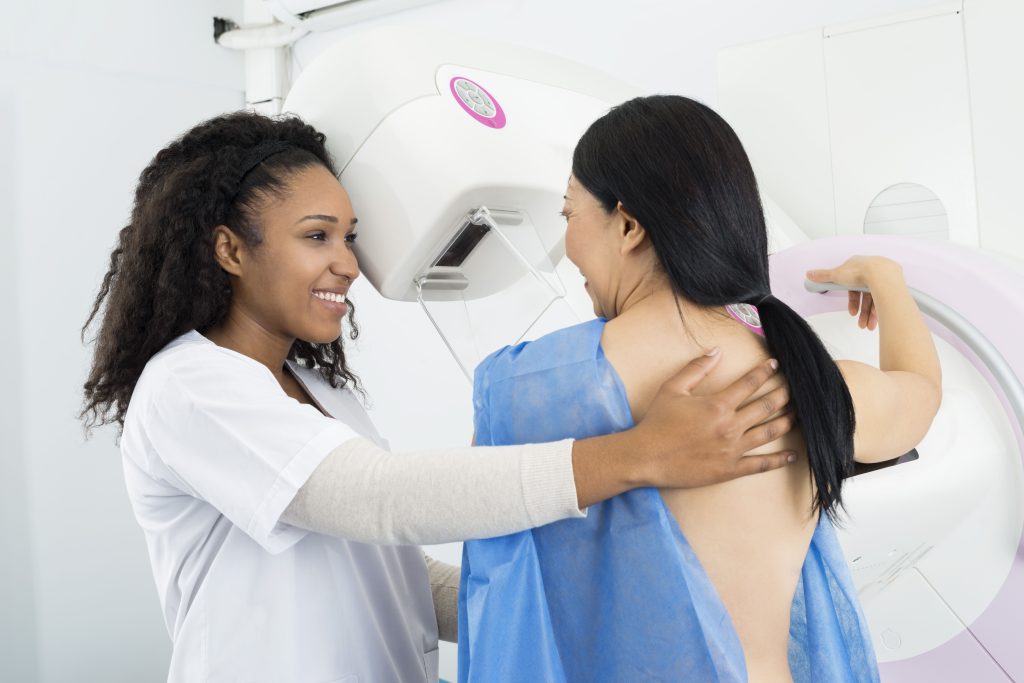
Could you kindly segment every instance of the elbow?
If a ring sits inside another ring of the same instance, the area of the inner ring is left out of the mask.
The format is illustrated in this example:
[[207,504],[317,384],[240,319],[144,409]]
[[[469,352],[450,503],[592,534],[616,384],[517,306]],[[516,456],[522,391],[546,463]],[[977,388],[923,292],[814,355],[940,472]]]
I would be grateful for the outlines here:
[[938,399],[941,400],[941,396],[943,387],[941,366],[937,359],[936,359],[934,371],[930,379],[933,386],[938,395]]
[[936,357],[931,371],[924,378],[929,388],[935,411],[937,411],[941,402],[943,387],[942,369],[938,358]]
[[913,417],[911,424],[916,425],[915,434],[915,444],[924,438],[931,426],[941,406],[943,393],[941,372],[936,365],[935,371],[927,374],[921,373],[917,375],[918,380],[913,387],[912,391],[908,392],[905,398],[913,401],[915,407],[912,413]]
[[917,398],[919,407],[917,411],[916,428],[904,452],[916,447],[925,437],[930,430],[941,406],[942,394],[941,377],[937,376],[934,380],[928,379],[923,383],[923,387]]
[[924,399],[924,404],[927,410],[929,429],[941,405],[943,393],[941,371],[937,371],[933,377],[928,379],[926,383],[926,389]]
[[[388,505],[380,505],[376,508],[374,532],[371,538],[363,542],[384,546],[415,545],[414,534],[409,533],[409,529],[402,526],[394,513],[394,506]],[[386,500],[387,496],[383,495],[378,498],[382,501]]]
[[917,393],[916,399],[918,408],[915,412],[917,416],[912,423],[916,426],[911,435],[911,442],[905,450],[908,451],[918,445],[925,437],[930,430],[941,406],[942,396],[941,379],[931,380],[926,378],[922,385],[922,390]]

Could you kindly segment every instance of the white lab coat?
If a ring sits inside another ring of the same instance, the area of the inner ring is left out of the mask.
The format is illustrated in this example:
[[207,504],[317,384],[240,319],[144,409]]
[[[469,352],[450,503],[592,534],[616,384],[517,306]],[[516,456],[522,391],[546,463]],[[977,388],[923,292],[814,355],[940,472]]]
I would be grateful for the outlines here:
[[149,361],[136,387],[126,417],[121,444],[128,495],[145,535],[161,606],[174,647],[168,680],[172,682],[406,683],[437,680],[437,631],[425,561],[418,546],[385,547],[346,541],[306,531],[280,522],[280,516],[301,486],[326,455],[343,441],[361,436],[384,445],[358,400],[347,390],[332,389],[316,372],[290,364],[291,370],[329,417],[288,397],[265,367],[253,359],[218,346],[194,331],[177,338]]

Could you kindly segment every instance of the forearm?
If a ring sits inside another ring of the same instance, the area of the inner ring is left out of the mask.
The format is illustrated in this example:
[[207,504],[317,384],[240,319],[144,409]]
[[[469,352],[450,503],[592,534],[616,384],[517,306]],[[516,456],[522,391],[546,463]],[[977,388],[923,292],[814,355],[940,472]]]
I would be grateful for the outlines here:
[[880,356],[880,369],[884,372],[899,371],[915,374],[931,383],[937,391],[941,391],[941,373],[937,353],[929,330],[903,279],[902,271],[898,265],[886,263],[876,267],[867,274],[867,281],[878,317]]
[[793,427],[788,414],[768,419],[789,400],[785,386],[773,390],[754,403],[748,400],[778,369],[774,362],[762,363],[721,391],[709,396],[694,397],[689,392],[713,368],[719,356],[711,353],[693,361],[663,385],[642,422],[624,432],[582,440],[520,446],[454,449],[396,456],[363,439],[353,439],[331,452],[298,491],[280,519],[297,526],[341,538],[379,544],[430,544],[503,535],[583,514],[579,510],[630,489],[649,486],[685,488],[708,485],[781,467],[795,459],[795,453],[783,452],[747,456],[742,454],[773,441]]
[[394,455],[363,439],[352,439],[330,454],[300,489],[282,517],[284,521],[306,529],[346,539],[379,544],[431,544],[504,535],[580,514],[574,482],[574,459],[571,441],[532,445],[440,450]]
[[424,554],[426,562],[438,629],[438,637],[442,640],[450,642],[457,642],[458,630],[458,597],[461,571],[460,567],[444,563]]
[[640,456],[640,445],[635,443],[636,435],[634,430],[576,441],[573,446],[572,459],[579,508],[583,509],[634,488],[652,485],[655,478],[652,472],[654,468],[653,462]]

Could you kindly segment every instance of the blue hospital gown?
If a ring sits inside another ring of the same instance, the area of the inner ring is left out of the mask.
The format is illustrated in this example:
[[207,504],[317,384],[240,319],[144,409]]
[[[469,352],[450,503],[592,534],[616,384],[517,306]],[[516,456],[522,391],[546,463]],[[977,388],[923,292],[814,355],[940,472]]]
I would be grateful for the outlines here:
[[[637,489],[590,507],[586,518],[562,520],[530,531],[464,544],[459,607],[459,683],[500,683],[511,681],[583,683],[656,681],[741,682],[747,679],[741,644],[722,601],[656,489]],[[476,369],[474,385],[475,431],[477,445],[503,445],[588,437],[628,429],[633,423],[624,387],[599,346],[605,320],[598,319],[493,353]],[[822,517],[813,535],[792,606],[789,659],[796,683],[878,682],[878,672],[868,630],[833,526]]]

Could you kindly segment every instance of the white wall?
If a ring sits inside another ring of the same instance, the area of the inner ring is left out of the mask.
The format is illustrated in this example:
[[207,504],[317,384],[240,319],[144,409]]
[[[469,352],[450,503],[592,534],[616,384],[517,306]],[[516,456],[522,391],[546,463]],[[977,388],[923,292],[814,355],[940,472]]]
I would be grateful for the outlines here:
[[646,91],[684,94],[714,105],[716,52],[723,47],[764,39],[833,23],[869,18],[940,3],[942,0],[787,0],[768,2],[749,0],[446,0],[333,32],[310,35],[298,44],[296,51],[300,67],[330,43],[366,26],[393,23],[437,27],[470,32],[482,37],[536,48],[595,66]]
[[0,290],[5,293],[3,312],[5,318],[0,327],[0,386],[4,387],[0,418],[0,513],[0,650],[0,680],[34,680],[36,669],[34,653],[36,620],[34,610],[31,550],[29,535],[28,499],[21,436],[22,411],[20,373],[17,361],[20,357],[21,343],[17,333],[20,303],[16,273],[15,232],[15,135],[12,97],[5,95],[0,98]]
[[[0,519],[4,527],[0,560],[0,681],[152,681],[164,677],[169,649],[148,568],[144,544],[126,500],[113,434],[108,429],[84,444],[75,417],[89,357],[77,337],[118,230],[128,215],[135,176],[160,146],[198,120],[241,104],[242,59],[216,47],[211,38],[212,15],[241,16],[238,0],[180,0],[176,2],[42,0],[5,4],[0,25],[0,284],[6,318],[0,329],[0,431]],[[714,104],[716,52],[722,47],[815,27],[933,4],[933,0],[789,0],[784,3],[753,0],[699,0],[610,2],[594,0],[448,0],[381,20],[460,29],[553,52],[598,67],[647,91],[681,92]],[[383,301],[363,282],[354,290],[364,334],[352,358],[372,394],[378,426],[397,448],[465,443],[471,430],[469,388],[416,306]],[[342,39],[348,30],[305,38],[296,49],[299,68],[333,40]],[[442,676],[454,677],[453,650],[447,648]],[[457,561],[457,546],[440,550],[443,558]]]
[[239,13],[237,0],[160,2],[47,0],[33,3],[4,3],[0,32],[0,272],[5,315],[0,342],[2,397],[0,405],[0,513],[4,531],[0,572],[0,681],[154,681],[165,677],[170,648],[148,566],[145,544],[127,503],[113,429],[101,430],[86,444],[76,418],[89,357],[78,336],[118,232],[127,219],[136,176],[161,146],[202,118],[242,105],[242,57],[217,47],[212,40],[212,15]]

